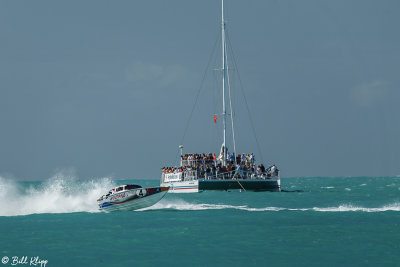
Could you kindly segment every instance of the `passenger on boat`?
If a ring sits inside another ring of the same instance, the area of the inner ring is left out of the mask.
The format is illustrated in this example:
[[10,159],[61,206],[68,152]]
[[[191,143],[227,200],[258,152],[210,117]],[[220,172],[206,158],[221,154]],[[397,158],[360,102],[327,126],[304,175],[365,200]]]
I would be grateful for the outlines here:
[[236,157],[236,162],[239,166],[241,163],[241,157],[242,156],[238,155]]
[[248,153],[245,158],[245,163],[246,165],[250,165],[251,161],[250,163],[250,156]]
[[265,171],[265,168],[263,164],[261,164],[260,167],[262,173],[266,172]]
[[246,154],[243,153],[241,157],[241,162],[244,163],[246,162]]
[[261,170],[260,165],[258,165],[256,171],[257,176],[260,176],[261,174]]
[[271,167],[271,173],[274,177],[276,171],[276,167],[274,163]]
[[229,158],[231,163],[233,164],[235,161],[235,155],[233,152],[230,156],[230,158]]
[[272,173],[276,176],[280,175],[279,174],[279,170],[276,166],[275,163],[273,166],[275,167],[275,171]]

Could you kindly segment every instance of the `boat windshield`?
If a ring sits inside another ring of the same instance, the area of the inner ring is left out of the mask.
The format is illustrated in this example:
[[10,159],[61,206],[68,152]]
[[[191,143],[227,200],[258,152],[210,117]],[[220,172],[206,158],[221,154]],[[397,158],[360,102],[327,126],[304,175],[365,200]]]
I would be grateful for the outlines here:
[[141,186],[132,184],[129,184],[125,186],[125,190],[129,190],[139,188],[141,188]]

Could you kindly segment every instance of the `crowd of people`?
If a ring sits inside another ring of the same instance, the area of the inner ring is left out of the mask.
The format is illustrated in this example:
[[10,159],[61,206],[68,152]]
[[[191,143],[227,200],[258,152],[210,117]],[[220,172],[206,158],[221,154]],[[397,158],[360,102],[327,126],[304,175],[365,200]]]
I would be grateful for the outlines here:
[[251,178],[262,177],[269,178],[278,176],[279,172],[275,164],[274,164],[267,168],[263,164],[257,165],[255,163],[255,158],[253,153],[247,154],[240,154],[236,155],[233,153],[227,153],[227,163],[225,167],[220,156],[217,158],[215,154],[210,153],[206,154],[186,154],[181,156],[181,167],[166,167],[162,168],[163,174],[172,173],[179,173],[189,171],[197,171],[198,178],[205,178],[210,179],[223,178],[227,179],[234,178]]

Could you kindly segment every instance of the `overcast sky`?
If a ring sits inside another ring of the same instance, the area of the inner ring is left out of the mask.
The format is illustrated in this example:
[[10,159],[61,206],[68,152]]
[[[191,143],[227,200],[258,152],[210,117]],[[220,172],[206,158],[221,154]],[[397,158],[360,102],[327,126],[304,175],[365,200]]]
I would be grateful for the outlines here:
[[[213,51],[220,25],[220,2],[216,0],[189,1],[185,0],[113,1],[0,1],[0,175],[17,179],[46,179],[59,170],[73,170],[81,178],[112,176],[116,179],[159,179],[160,167],[175,164],[177,152],[209,58]],[[280,0],[226,0],[227,25],[237,65],[244,88],[261,150],[261,156],[254,139],[237,78],[232,78],[234,104],[238,152],[254,152],[258,160],[263,159],[265,164],[278,164],[283,177],[312,176],[377,176],[400,175],[400,74],[400,2],[395,0],[292,1]],[[212,82],[205,82],[184,140],[185,152],[218,152],[222,138],[219,101],[221,97],[215,82],[220,57],[216,53],[216,60],[212,60],[207,77]],[[218,114],[217,125],[211,120],[214,113]]]

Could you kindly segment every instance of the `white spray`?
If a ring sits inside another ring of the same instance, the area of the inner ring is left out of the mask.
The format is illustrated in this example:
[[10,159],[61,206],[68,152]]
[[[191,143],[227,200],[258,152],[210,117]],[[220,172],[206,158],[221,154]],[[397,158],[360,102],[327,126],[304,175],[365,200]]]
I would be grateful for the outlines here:
[[9,216],[26,215],[40,213],[60,213],[83,212],[98,212],[97,199],[111,188],[115,186],[114,182],[109,178],[102,178],[91,180],[78,180],[72,177],[58,174],[49,179],[36,184],[32,183],[17,182],[0,177],[0,216]]

